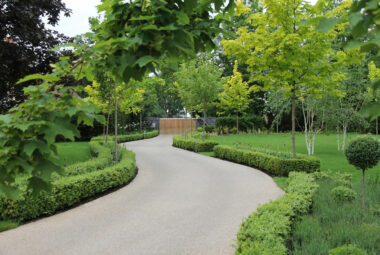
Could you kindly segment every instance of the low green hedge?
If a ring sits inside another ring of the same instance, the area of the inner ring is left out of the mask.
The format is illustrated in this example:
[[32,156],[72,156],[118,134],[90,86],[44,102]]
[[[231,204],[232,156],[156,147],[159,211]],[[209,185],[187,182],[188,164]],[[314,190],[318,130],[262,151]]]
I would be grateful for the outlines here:
[[95,152],[97,150],[100,156],[106,159],[102,164],[108,164],[109,166],[105,168],[91,168],[91,161],[95,162],[103,158],[99,158],[86,162],[80,167],[76,165],[77,170],[82,174],[74,175],[74,170],[72,169],[66,173],[67,176],[62,177],[54,181],[52,190],[49,192],[42,192],[36,196],[31,196],[29,192],[25,192],[22,199],[18,200],[11,200],[4,197],[0,197],[0,220],[12,220],[23,221],[32,219],[46,215],[50,215],[58,211],[69,207],[87,198],[91,197],[127,183],[134,178],[137,172],[136,167],[135,154],[120,146],[121,158],[120,162],[114,165],[109,165],[109,156],[104,155],[100,155],[106,152],[107,147],[101,145],[97,142],[92,142],[92,146]]
[[312,197],[318,187],[312,174],[293,172],[292,171],[289,175],[287,192],[284,196],[277,200],[264,205],[260,207],[243,222],[237,235],[237,243],[235,255],[287,255],[287,250],[286,244],[290,239],[292,226],[296,219],[301,215],[308,213],[312,204]]
[[196,144],[194,139],[187,139],[183,138],[180,134],[180,136],[177,136],[173,137],[173,141],[172,145],[175,147],[184,149],[192,151],[195,151],[195,148],[197,148],[197,152],[212,152],[214,147],[214,146],[218,145],[218,143],[214,141],[206,140],[203,141],[198,139]]
[[[138,140],[146,139],[155,137],[159,135],[159,133],[156,129],[152,131],[144,133],[139,133],[124,135],[118,135],[118,143],[120,143]],[[102,142],[106,139],[102,136],[98,136],[91,139],[91,141],[100,141]],[[113,141],[114,137],[114,136],[111,135],[108,137],[109,141]]]
[[305,172],[309,173],[319,171],[320,169],[320,162],[317,158],[305,155],[299,154],[296,159],[290,158],[285,158],[267,154],[263,152],[254,151],[237,149],[229,146],[219,145],[214,147],[213,151],[214,151],[216,157],[230,161],[250,166],[264,171],[272,175],[279,176],[287,176],[291,171],[300,172]]

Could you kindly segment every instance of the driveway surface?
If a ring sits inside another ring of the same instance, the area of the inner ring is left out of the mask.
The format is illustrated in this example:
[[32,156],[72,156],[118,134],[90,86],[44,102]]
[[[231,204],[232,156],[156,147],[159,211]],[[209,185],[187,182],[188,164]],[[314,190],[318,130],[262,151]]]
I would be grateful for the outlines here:
[[152,139],[126,143],[125,146],[136,153],[139,172],[135,180],[122,189],[62,213],[20,226],[16,229],[0,233],[0,255],[41,255],[66,254],[71,255],[83,254],[164,255],[216,255],[233,254],[236,234],[243,219],[255,210],[259,204],[266,203],[284,194],[269,176],[255,169],[171,147],[171,136],[160,136]]

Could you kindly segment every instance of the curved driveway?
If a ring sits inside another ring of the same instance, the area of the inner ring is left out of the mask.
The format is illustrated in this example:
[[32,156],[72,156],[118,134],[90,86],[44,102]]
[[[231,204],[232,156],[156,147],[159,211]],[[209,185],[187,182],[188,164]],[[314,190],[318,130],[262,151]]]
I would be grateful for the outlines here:
[[126,147],[136,152],[139,172],[135,180],[125,187],[115,192],[62,213],[23,225],[16,229],[0,233],[0,254],[12,255],[25,254],[30,255],[77,254],[170,255],[216,255],[233,254],[233,246],[236,234],[243,219],[256,209],[258,205],[277,198],[283,194],[270,177],[259,171],[243,166],[171,147],[171,136],[160,136],[152,139],[126,143]]

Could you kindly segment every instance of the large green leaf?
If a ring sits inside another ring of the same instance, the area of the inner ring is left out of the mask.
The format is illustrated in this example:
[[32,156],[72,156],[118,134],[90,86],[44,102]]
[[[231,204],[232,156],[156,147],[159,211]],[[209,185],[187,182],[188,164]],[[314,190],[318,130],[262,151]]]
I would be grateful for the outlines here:
[[35,150],[39,150],[42,154],[48,154],[52,151],[51,150],[47,144],[41,140],[37,140],[37,139],[35,140],[26,142],[23,148],[23,152],[30,157],[32,156]]
[[9,198],[13,200],[16,200],[20,198],[20,193],[16,188],[12,187],[11,187],[0,182],[0,192],[4,194],[7,198]]
[[156,58],[149,56],[145,56],[140,58],[136,61],[136,65],[137,64],[141,67],[143,67],[152,62],[156,61]]
[[317,31],[326,32],[327,32],[331,29],[336,25],[339,23],[339,19],[335,18],[326,18],[324,17],[319,19],[319,22],[316,28]]
[[58,135],[62,135],[65,139],[68,139],[74,142],[75,136],[79,137],[79,133],[76,126],[70,123],[70,119],[57,119],[56,121],[49,126],[43,129],[43,131],[45,134],[45,138],[48,142],[49,144],[54,143],[56,138]]
[[39,74],[32,74],[27,76],[22,79],[21,79],[16,83],[18,84],[29,81],[34,80],[44,80],[50,82],[60,81],[59,80],[61,79],[57,76],[49,74],[45,75]]
[[51,174],[55,172],[62,173],[63,173],[62,167],[47,159],[42,159],[36,167],[34,173],[38,173],[38,177],[39,175],[43,180],[48,181],[50,181],[51,177]]
[[28,188],[32,190],[32,194],[33,196],[37,196],[41,191],[51,191],[52,187],[52,184],[43,180],[41,177],[37,176],[34,176],[29,179],[29,184]]

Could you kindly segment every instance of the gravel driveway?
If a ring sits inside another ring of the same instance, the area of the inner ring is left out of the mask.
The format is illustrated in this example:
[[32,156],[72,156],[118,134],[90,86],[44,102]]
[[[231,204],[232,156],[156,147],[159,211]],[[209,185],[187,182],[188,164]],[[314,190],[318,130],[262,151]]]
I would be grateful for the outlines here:
[[0,233],[0,255],[26,254],[31,255],[41,255],[66,254],[70,255],[87,254],[164,255],[216,255],[233,254],[236,234],[243,219],[255,210],[259,204],[266,203],[284,194],[269,176],[255,169],[171,147],[171,136],[160,136],[152,139],[125,143],[126,147],[136,152],[139,172],[135,180],[122,189],[62,213],[20,226],[16,229]]

